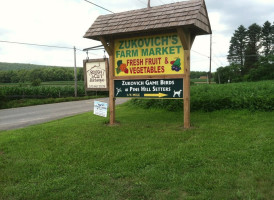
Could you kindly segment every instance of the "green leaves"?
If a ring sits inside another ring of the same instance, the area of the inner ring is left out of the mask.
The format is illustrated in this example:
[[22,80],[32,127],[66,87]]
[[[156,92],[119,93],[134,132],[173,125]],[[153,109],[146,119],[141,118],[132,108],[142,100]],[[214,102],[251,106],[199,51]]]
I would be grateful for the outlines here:
[[180,62],[180,58],[177,58],[173,65],[178,66],[176,67],[180,67],[181,63]]
[[118,60],[117,62],[117,66],[119,67],[116,68],[116,72],[118,75],[121,71],[120,67],[122,63],[122,60]]
[[[3,94],[5,94],[7,98],[12,99],[31,98],[52,98],[67,97],[74,96],[74,87],[70,86],[60,86],[62,87],[56,86],[47,86],[27,87],[29,86],[23,87],[12,87],[6,86],[8,87],[1,87],[0,90]],[[78,87],[78,91],[77,92],[79,96],[84,96],[85,92],[83,87]]]
[[[270,112],[274,110],[274,97],[273,93],[274,89],[274,81],[262,81],[253,83],[252,82],[244,83],[238,83],[221,85],[213,84],[210,85],[206,84],[197,85],[191,87],[191,111],[200,110],[208,112],[225,109],[244,109],[253,110],[270,111]],[[165,109],[171,111],[175,111],[182,110],[183,106],[183,100],[159,100],[151,99],[147,100],[141,99],[135,99],[131,101],[133,105],[139,106],[145,108],[158,108]]]

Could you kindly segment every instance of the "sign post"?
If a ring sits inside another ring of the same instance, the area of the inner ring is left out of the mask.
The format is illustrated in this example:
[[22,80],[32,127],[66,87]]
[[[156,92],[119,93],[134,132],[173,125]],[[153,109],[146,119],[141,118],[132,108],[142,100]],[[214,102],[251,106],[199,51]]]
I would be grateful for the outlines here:
[[176,99],[182,99],[183,97],[183,79],[142,79],[138,80],[115,80],[115,88],[114,86],[115,93],[115,97],[119,98],[123,97],[138,98],[149,98]]
[[[110,124],[115,124],[115,98],[122,97],[155,98],[182,98],[181,93],[183,94],[184,108],[184,128],[190,128],[190,51],[196,35],[203,35],[212,33],[206,6],[204,0],[199,1],[185,1],[154,7],[150,7],[148,2],[148,8],[107,15],[99,16],[83,37],[100,41],[108,52],[110,65],[109,72],[109,92]],[[174,85],[161,85],[162,80],[174,81]],[[146,80],[155,80],[154,85],[147,85]],[[141,86],[133,85],[124,85],[129,82],[135,84],[142,82]],[[159,86],[156,82],[160,82]]]
[[108,91],[109,87],[108,68],[108,63],[107,59],[92,59],[88,60],[84,60],[84,74],[85,90],[88,91]]

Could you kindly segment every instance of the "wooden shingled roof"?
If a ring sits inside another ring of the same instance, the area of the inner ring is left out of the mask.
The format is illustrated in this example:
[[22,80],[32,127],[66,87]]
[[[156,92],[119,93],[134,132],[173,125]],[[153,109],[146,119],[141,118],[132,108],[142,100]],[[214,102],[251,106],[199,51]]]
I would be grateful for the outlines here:
[[88,30],[84,36],[84,38],[87,38],[96,40],[100,40],[100,37],[121,37],[127,35],[132,35],[135,33],[146,33],[166,31],[172,31],[172,30],[176,31],[176,28],[180,27],[184,27],[189,29],[192,34],[196,35],[211,34],[211,28],[206,7],[204,0],[192,0],[188,1],[185,1],[148,8],[141,9],[118,13],[99,16]]

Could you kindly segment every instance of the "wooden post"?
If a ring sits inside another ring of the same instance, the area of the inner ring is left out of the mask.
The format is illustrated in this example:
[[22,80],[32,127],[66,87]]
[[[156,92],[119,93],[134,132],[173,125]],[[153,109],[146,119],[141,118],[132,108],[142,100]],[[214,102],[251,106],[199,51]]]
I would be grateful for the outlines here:
[[110,55],[109,56],[109,87],[109,101],[110,117],[110,125],[116,124],[115,123],[115,104],[114,87],[114,54]]
[[109,102],[110,120],[110,125],[114,125],[115,123],[115,104],[114,87],[114,42],[113,40],[108,43],[105,39],[106,38],[100,37],[100,39],[103,45],[109,56]]
[[183,83],[184,102],[184,128],[188,129],[189,127],[190,129],[190,50],[184,50],[184,63],[185,77]]
[[183,46],[184,52],[184,73],[185,77],[183,81],[183,85],[184,111],[184,128],[186,129],[190,128],[190,50],[195,38],[195,36],[192,36],[188,30],[186,29],[178,28],[177,31],[179,37]]

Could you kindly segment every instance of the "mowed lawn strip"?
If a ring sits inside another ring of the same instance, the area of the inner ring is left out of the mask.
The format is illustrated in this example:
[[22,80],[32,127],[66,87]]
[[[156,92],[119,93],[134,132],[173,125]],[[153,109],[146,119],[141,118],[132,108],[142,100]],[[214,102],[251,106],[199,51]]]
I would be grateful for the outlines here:
[[183,113],[179,112],[169,112],[161,110],[146,110],[125,104],[116,108],[118,125],[111,127],[107,125],[107,119],[88,113],[18,130],[0,132],[0,199],[123,199],[273,199],[274,195],[273,157],[274,153],[273,146],[274,112],[258,112],[227,110],[208,113],[202,112],[195,112],[191,114],[192,129],[186,131],[182,129]]

